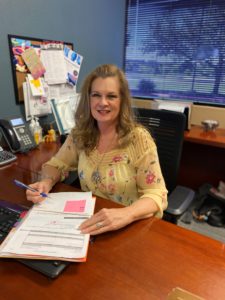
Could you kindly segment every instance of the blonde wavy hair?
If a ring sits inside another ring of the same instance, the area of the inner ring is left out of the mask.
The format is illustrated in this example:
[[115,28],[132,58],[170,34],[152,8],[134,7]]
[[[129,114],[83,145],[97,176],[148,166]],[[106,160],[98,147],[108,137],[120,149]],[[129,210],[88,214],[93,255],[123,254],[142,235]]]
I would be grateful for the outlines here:
[[105,64],[99,66],[88,75],[83,83],[81,90],[81,94],[80,99],[75,115],[75,123],[76,125],[71,132],[74,141],[76,145],[79,150],[83,150],[88,153],[96,147],[99,139],[100,133],[97,125],[97,121],[93,117],[91,113],[90,102],[90,95],[93,81],[98,78],[117,77],[119,82],[121,104],[118,118],[117,131],[119,139],[119,146],[122,147],[130,142],[130,133],[133,128],[137,126],[137,124],[134,119],[134,116],[131,105],[131,98],[128,83],[122,70],[121,70],[115,65],[109,64]]

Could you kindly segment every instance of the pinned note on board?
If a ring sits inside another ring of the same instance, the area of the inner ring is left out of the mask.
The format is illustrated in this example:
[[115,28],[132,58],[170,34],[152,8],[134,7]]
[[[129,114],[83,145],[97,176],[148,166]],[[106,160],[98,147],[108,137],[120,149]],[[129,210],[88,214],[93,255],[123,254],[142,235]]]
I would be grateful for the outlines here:
[[44,87],[42,81],[42,79],[40,78],[34,79],[32,75],[30,74],[27,75],[28,79],[28,80],[31,90],[33,96],[44,96],[45,94]]
[[22,53],[22,57],[26,64],[34,79],[37,79],[41,77],[46,71],[46,70],[39,57],[39,56],[34,48],[28,48]]

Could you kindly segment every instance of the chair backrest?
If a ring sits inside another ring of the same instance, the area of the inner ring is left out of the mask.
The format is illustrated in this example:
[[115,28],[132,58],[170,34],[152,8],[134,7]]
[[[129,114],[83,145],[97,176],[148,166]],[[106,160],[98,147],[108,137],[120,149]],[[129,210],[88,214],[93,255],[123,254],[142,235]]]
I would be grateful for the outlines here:
[[165,110],[156,110],[139,108],[135,110],[136,120],[147,128],[150,132],[156,143],[162,172],[164,177],[167,188],[170,192],[176,187],[177,179],[178,174],[183,143],[184,132],[186,124],[186,117],[183,113]]

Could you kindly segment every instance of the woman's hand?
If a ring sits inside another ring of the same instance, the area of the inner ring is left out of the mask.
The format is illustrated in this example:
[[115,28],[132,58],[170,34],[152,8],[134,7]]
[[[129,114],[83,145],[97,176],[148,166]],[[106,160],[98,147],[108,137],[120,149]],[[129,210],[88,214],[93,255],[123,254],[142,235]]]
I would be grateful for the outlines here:
[[108,209],[104,208],[95,214],[89,219],[82,223],[79,228],[82,233],[87,233],[92,235],[96,235],[104,232],[116,230],[121,228],[133,222],[141,219],[145,219],[153,216],[159,210],[157,205],[155,201],[148,197],[139,199],[129,206],[121,208]]
[[108,209],[104,208],[95,214],[89,219],[82,223],[79,228],[80,229],[82,233],[87,233],[92,235],[96,235],[104,232],[116,230],[121,228],[131,223],[132,219],[129,214],[127,210],[127,207],[123,208]]
[[37,190],[36,192],[30,191],[31,190],[26,190],[26,194],[27,200],[34,202],[32,203],[37,203],[43,201],[45,198],[41,196],[40,195],[41,192],[48,194],[49,192],[52,188],[52,181],[50,180],[45,180],[38,182],[28,185],[31,187]]

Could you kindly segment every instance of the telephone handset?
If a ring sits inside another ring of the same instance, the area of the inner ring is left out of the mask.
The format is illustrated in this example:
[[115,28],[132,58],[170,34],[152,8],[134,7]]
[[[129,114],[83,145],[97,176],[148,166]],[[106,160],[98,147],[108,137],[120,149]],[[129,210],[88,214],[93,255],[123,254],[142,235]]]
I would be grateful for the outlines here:
[[36,147],[36,144],[27,124],[24,122],[23,118],[19,117],[17,118],[4,119],[0,119],[0,125],[1,131],[10,149],[13,153],[18,152],[25,152],[31,149]]

